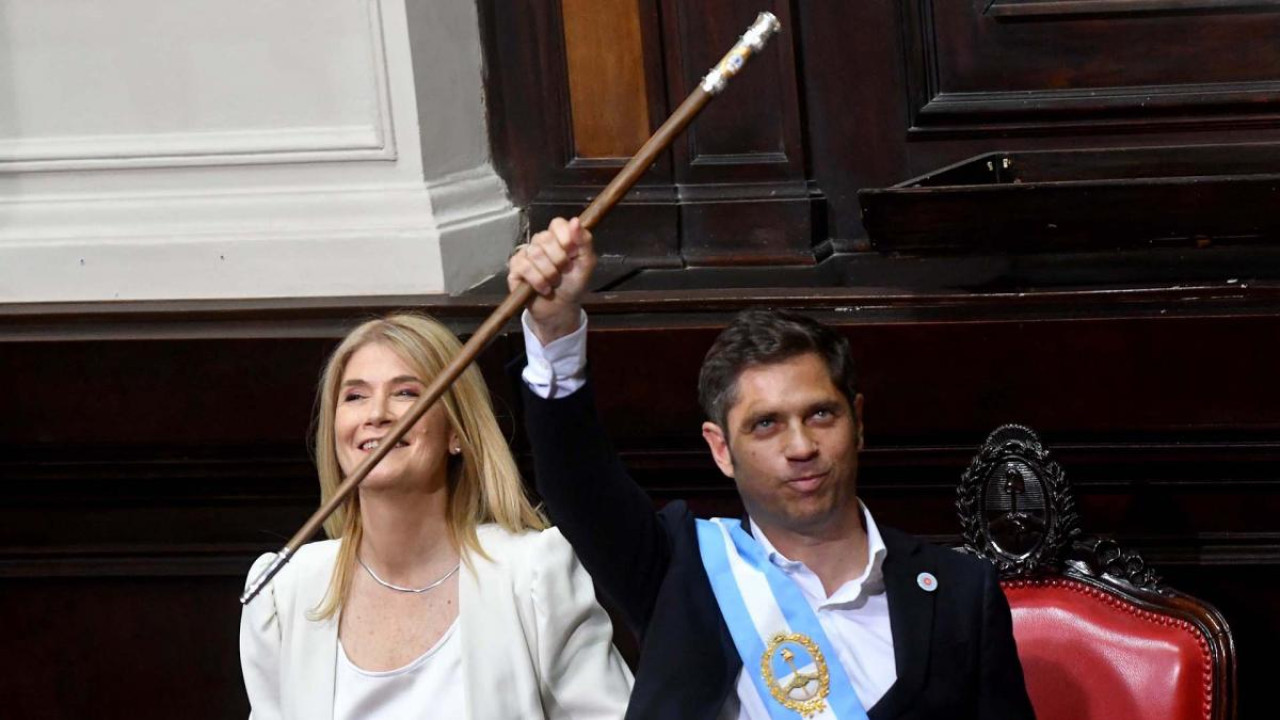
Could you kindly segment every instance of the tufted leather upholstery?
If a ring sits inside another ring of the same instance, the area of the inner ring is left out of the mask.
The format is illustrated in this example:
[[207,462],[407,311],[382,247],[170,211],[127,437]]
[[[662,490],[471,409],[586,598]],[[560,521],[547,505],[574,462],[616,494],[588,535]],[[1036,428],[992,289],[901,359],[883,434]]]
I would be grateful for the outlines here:
[[1003,585],[1012,609],[1014,628],[1029,694],[1039,720],[1079,720],[1087,718],[1122,718],[1126,720],[1207,720],[1213,717],[1213,657],[1203,634],[1189,621],[1143,609],[1133,602],[1081,580],[1065,577],[1005,581]]

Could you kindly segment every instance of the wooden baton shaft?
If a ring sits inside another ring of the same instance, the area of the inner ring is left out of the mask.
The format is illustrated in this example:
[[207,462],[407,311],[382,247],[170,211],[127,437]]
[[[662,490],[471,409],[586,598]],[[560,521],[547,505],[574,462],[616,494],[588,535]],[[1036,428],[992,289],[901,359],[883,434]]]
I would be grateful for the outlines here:
[[[390,452],[413,425],[424,415],[497,335],[533,298],[535,292],[531,285],[521,283],[485,320],[446,367],[441,371],[412,406],[388,431],[375,450],[337,487],[335,491],[292,537],[268,567],[246,587],[239,601],[245,605],[255,597],[303,544],[320,530],[324,522],[345,502],[374,467]],[[768,38],[780,28],[772,14],[762,13],[726,57],[645,143],[605,188],[592,201],[579,217],[581,226],[588,230],[597,225],[723,86],[753,52],[758,52]],[[710,75],[716,75],[717,82],[709,84]]]

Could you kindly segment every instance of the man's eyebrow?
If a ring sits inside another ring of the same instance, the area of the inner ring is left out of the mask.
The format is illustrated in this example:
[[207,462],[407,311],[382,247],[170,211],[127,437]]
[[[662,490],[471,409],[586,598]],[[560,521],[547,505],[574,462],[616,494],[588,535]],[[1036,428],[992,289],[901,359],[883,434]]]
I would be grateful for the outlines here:
[[746,428],[750,428],[761,421],[775,419],[778,417],[779,413],[772,410],[761,410],[744,416],[741,426]]
[[835,399],[827,399],[811,403],[807,408],[807,412],[810,413],[820,410],[824,410],[832,412],[839,412],[841,409],[841,403]]

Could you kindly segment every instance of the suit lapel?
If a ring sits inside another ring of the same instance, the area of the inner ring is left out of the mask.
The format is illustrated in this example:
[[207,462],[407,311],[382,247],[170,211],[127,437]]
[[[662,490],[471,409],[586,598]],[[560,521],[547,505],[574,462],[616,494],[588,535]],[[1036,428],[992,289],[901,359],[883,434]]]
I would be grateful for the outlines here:
[[320,605],[326,593],[340,546],[338,541],[328,541],[308,546],[312,553],[296,558],[291,568],[296,574],[290,582],[283,582],[284,573],[276,579],[281,623],[288,620],[283,647],[289,654],[281,667],[281,712],[284,717],[300,717],[329,720],[333,717],[339,647],[339,616],[334,616],[322,621],[312,621],[305,616],[307,611]]
[[868,714],[875,720],[886,720],[897,716],[909,707],[924,686],[928,673],[936,593],[923,590],[916,581],[922,572],[934,573],[935,569],[922,552],[919,541],[891,529],[881,527],[880,531],[888,552],[883,567],[893,640],[897,681]]
[[[459,629],[462,642],[462,680],[467,698],[468,718],[520,718],[529,716],[528,699],[537,696],[528,682],[536,671],[525,674],[512,659],[528,651],[527,662],[534,662],[534,647],[525,631],[518,603],[527,601],[528,593],[516,592],[513,576],[505,557],[511,552],[497,540],[501,537],[492,525],[478,528],[477,534],[482,550],[490,555],[492,560],[472,553],[469,563],[463,563],[459,575]],[[523,652],[512,655],[512,649],[520,647]],[[529,623],[535,622],[530,614]]]

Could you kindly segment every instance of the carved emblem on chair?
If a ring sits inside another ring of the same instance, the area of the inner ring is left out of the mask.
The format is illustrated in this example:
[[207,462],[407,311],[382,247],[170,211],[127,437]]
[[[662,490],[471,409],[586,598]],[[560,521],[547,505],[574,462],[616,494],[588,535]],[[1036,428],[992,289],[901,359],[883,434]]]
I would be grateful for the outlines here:
[[992,432],[962,477],[958,490],[957,509],[962,521],[964,542],[969,550],[992,559],[1004,576],[1026,576],[1034,573],[1046,564],[1055,565],[1069,545],[1080,533],[1074,500],[1057,463],[1052,461],[1033,430],[1019,425],[1005,425]]
[[1137,552],[1124,549],[1115,540],[1083,537],[1072,491],[1060,466],[1053,460],[1035,432],[1024,426],[1008,423],[990,434],[962,477],[957,492],[957,510],[961,520],[966,551],[992,559],[1004,578],[1027,578],[1047,570],[1059,572],[1069,567],[1085,577],[1100,578],[1104,576],[1149,591],[1161,593],[1160,579]]

